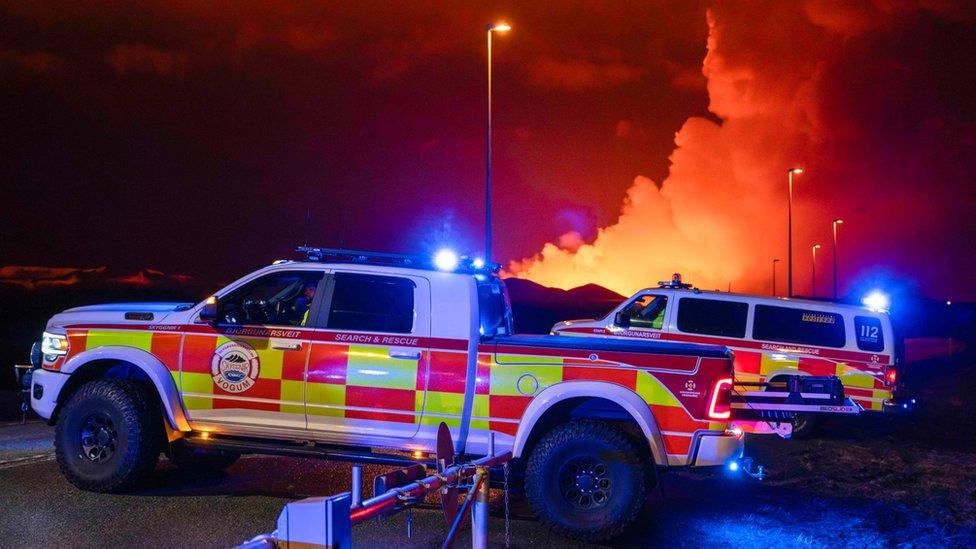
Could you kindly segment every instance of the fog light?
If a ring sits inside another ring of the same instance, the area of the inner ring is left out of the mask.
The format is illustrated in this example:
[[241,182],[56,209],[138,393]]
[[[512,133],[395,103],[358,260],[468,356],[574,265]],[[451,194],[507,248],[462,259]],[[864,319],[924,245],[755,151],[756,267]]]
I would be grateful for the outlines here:
[[43,396],[44,390],[43,385],[36,383],[33,384],[32,395],[34,400],[41,400]]

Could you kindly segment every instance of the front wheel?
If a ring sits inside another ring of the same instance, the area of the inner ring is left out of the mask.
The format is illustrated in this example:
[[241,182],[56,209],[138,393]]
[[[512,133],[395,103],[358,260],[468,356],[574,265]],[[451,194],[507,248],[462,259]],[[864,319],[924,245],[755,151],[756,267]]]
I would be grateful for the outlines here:
[[631,526],[644,506],[646,470],[650,465],[640,458],[642,454],[624,432],[609,423],[587,420],[577,420],[558,426],[545,435],[533,449],[526,466],[525,481],[525,493],[531,508],[540,521],[556,533],[571,538],[590,541],[605,541],[620,536]]
[[82,385],[71,397],[61,413],[55,432],[56,457],[61,471],[70,482],[81,489],[99,492],[114,492],[123,490],[131,486],[154,470],[161,449],[162,419],[158,403],[149,390],[136,383],[114,380],[96,380]]

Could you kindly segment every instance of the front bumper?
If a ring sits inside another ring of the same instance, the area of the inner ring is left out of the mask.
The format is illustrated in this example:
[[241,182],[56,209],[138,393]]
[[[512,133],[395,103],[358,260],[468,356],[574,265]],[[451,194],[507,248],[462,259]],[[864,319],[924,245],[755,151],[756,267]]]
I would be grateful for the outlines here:
[[66,374],[40,369],[33,371],[31,383],[31,406],[37,415],[49,421],[54,412],[57,405],[57,400],[65,383],[67,382],[70,376]]
[[744,438],[742,434],[729,434],[729,432],[716,432],[712,433],[703,433],[695,439],[690,465],[694,467],[723,466],[731,460],[740,458],[743,454],[744,444]]

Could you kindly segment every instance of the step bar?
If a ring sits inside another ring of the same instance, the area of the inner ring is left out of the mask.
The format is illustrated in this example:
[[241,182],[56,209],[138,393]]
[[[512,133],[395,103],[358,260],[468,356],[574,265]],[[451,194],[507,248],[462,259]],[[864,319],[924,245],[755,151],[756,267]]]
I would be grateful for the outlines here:
[[436,460],[427,457],[417,458],[401,453],[389,453],[379,452],[367,447],[353,447],[329,445],[308,441],[280,440],[272,440],[223,435],[213,433],[191,432],[182,437],[182,442],[193,447],[247,454],[261,454],[323,459],[356,463],[390,465],[404,467],[420,464],[430,467],[436,467]]

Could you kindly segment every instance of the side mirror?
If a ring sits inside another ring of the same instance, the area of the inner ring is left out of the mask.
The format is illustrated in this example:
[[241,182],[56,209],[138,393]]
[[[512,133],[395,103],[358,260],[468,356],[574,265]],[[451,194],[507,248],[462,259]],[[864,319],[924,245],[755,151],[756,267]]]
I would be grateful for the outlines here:
[[207,299],[203,307],[200,312],[200,319],[212,323],[216,321],[218,317],[218,308],[219,304],[216,296],[209,296]]
[[615,315],[614,320],[614,324],[619,327],[626,328],[630,328],[630,318],[628,314],[624,311],[618,311]]

